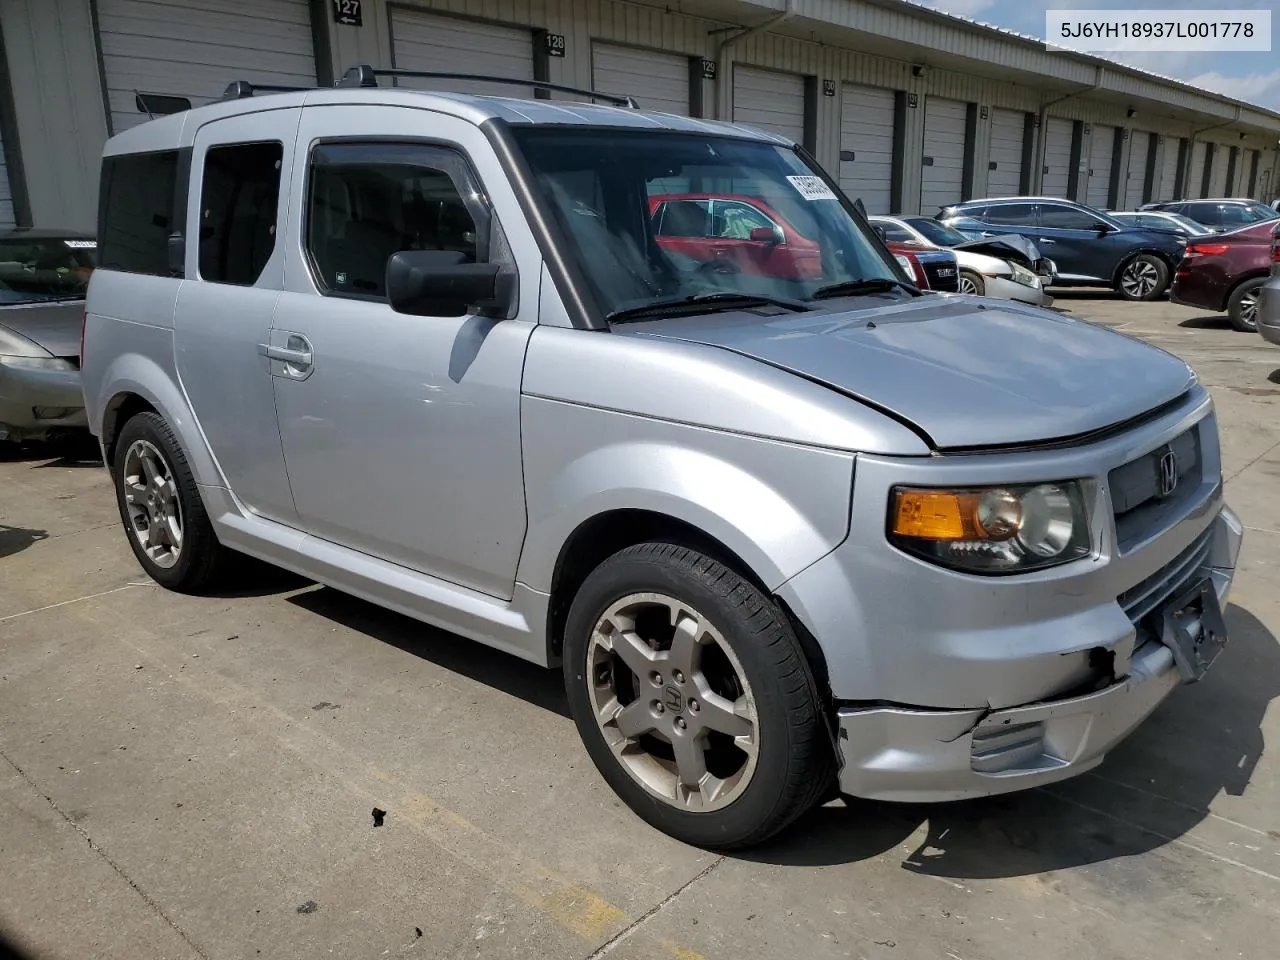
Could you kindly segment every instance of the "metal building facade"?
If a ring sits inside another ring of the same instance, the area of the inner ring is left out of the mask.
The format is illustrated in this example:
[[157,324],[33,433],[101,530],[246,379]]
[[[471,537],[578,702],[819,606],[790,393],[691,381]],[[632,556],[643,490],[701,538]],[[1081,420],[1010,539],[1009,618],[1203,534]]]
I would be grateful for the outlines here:
[[[1173,194],[1181,142],[1193,140],[1201,157],[1211,140],[1224,165],[1231,147],[1239,148],[1232,184],[1244,184],[1245,151],[1258,152],[1256,192],[1269,200],[1276,187],[1280,115],[1089,57],[1047,52],[1041,43],[896,0],[682,0],[677,9],[663,0],[362,0],[360,27],[335,23],[331,0],[264,0],[236,5],[184,0],[0,0],[0,23],[7,63],[0,89],[0,140],[10,168],[24,171],[7,208],[0,177],[0,224],[9,209],[40,225],[92,228],[96,217],[97,157],[108,133],[143,118],[130,105],[134,90],[209,100],[233,78],[278,83],[328,83],[353,63],[498,73],[634,94],[650,108],[710,117],[740,117],[787,133],[808,147],[832,176],[880,212],[935,212],[940,199],[1041,191],[1118,207]],[[1199,193],[1203,182],[1190,175],[1191,151],[1180,173],[1186,195]]]

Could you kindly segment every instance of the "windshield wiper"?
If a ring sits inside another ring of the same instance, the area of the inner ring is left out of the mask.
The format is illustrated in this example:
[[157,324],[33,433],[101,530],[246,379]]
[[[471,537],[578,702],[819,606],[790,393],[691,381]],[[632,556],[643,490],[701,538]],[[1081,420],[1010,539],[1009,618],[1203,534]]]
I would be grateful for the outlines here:
[[803,301],[769,295],[728,292],[719,292],[676,296],[652,300],[635,306],[617,309],[606,315],[606,319],[611,322],[624,322],[653,315],[666,313],[674,309],[693,308],[699,313],[741,309],[757,306],[770,305],[797,312],[806,312],[809,308]]
[[843,296],[854,296],[867,294],[888,292],[895,289],[901,289],[914,296],[922,295],[922,291],[914,285],[888,278],[866,278],[830,284],[819,288],[813,292],[810,299],[817,300]]

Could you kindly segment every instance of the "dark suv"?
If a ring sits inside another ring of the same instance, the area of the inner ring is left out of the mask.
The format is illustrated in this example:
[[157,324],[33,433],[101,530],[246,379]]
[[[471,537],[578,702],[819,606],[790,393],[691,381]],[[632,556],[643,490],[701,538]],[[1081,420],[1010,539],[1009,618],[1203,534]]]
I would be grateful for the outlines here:
[[1018,198],[972,200],[943,208],[935,218],[942,222],[965,221],[968,232],[980,226],[982,235],[1020,234],[1035,243],[1042,253],[1056,262],[1058,286],[1109,286],[1127,300],[1153,300],[1165,293],[1174,269],[1182,258],[1185,241],[1169,233],[1128,226],[1095,209],[1074,202],[1053,198],[1022,197]]
[[1196,222],[1215,232],[1232,231],[1254,223],[1280,219],[1280,213],[1273,208],[1256,200],[1244,198],[1209,198],[1205,199],[1143,204],[1140,211],[1160,211],[1179,214]]

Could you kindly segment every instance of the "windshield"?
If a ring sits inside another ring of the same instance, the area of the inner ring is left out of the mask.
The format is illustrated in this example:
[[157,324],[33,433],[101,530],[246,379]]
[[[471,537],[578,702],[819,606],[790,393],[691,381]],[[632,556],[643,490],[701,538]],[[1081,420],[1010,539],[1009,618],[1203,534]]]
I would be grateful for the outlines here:
[[896,269],[861,228],[845,204],[794,151],[763,142],[665,132],[537,127],[516,128],[513,132],[575,261],[604,315],[674,298],[740,295],[808,302],[820,288],[864,280],[902,280]]
[[1274,208],[1259,204],[1249,204],[1242,207],[1246,222],[1260,222],[1280,218],[1280,214]]
[[52,238],[30,239],[8,238],[0,240],[0,304],[12,304],[83,298],[95,263],[95,244],[89,240]]
[[923,218],[908,218],[906,222],[935,245],[948,247],[966,242],[970,237],[935,220]]

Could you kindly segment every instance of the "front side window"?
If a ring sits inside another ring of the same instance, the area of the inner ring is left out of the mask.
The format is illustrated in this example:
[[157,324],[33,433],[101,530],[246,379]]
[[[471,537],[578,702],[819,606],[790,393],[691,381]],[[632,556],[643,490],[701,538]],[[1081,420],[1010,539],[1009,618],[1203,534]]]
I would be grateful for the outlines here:
[[[864,280],[895,281],[901,278],[839,196],[793,151],[766,142],[680,133],[526,126],[511,131],[531,170],[539,198],[559,226],[561,236],[603,315],[674,297],[726,294],[808,300],[822,287]],[[751,238],[761,228],[771,228],[768,237]]]
[[441,250],[462,253],[464,262],[476,263],[489,261],[489,214],[475,178],[460,154],[449,148],[413,143],[347,143],[320,144],[313,150],[310,166],[305,230],[306,246],[319,286],[329,295],[385,298],[385,268],[392,253],[413,250]]
[[134,273],[164,276],[171,274],[167,239],[175,229],[175,188],[178,165],[178,151],[163,151],[153,153],[121,155],[105,158],[103,162],[101,220],[99,241],[99,263],[102,268]]
[[916,238],[904,227],[896,223],[889,221],[873,221],[873,224],[883,230],[884,236],[886,240],[894,242],[907,243],[913,243],[917,242]]
[[0,240],[0,304],[14,304],[83,299],[95,264],[95,245],[93,241],[76,238],[38,238],[26,239],[11,238]]
[[1101,223],[1096,218],[1084,212],[1071,207],[1053,204],[1041,204],[1039,222],[1040,227],[1077,230],[1090,230],[1097,229]]
[[1005,204],[988,207],[982,219],[993,224],[1023,226],[1030,226],[1034,225],[1035,208],[1033,204],[1015,203],[1017,204]]
[[213,147],[208,150],[204,165],[199,234],[199,262],[201,279],[211,282],[251,286],[256,282],[274,250],[283,149],[281,142],[264,142]]

